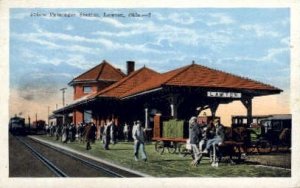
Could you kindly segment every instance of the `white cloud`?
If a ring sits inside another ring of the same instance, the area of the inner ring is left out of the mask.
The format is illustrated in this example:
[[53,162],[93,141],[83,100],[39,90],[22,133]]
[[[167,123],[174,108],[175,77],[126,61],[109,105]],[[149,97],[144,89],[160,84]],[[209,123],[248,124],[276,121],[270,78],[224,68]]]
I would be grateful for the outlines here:
[[236,22],[233,18],[226,14],[222,13],[212,13],[207,15],[213,19],[211,20],[206,21],[206,23],[208,26],[223,25],[227,25],[232,24]]
[[[92,34],[101,36],[110,37],[130,37],[140,35],[147,35],[151,36],[152,40],[146,42],[146,44],[161,46],[162,41],[168,41],[170,47],[176,46],[176,43],[191,46],[196,46],[200,45],[208,47],[214,50],[217,50],[229,44],[232,40],[231,36],[233,31],[226,29],[220,29],[214,32],[205,31],[201,29],[197,30],[185,27],[181,27],[172,25],[165,24],[160,26],[159,23],[148,22],[144,22],[139,24],[134,24],[122,25],[122,28],[126,29],[118,32],[113,32],[101,31],[93,32]],[[178,15],[176,12],[174,15]]]
[[87,60],[84,56],[80,55],[78,55],[72,54],[74,55],[70,55],[63,61],[67,64],[81,69],[86,70],[89,68],[91,68],[89,67],[95,63],[92,62]]
[[290,23],[290,18],[285,18],[281,20],[279,20],[279,25],[280,23],[283,27],[287,27]]
[[141,30],[132,30],[128,31],[125,31],[115,32],[99,31],[91,33],[94,35],[97,35],[109,37],[128,37],[141,34],[145,33],[147,31]]
[[[36,26],[37,33],[30,33],[22,34],[12,33],[12,36],[20,40],[33,42],[38,44],[43,45],[51,49],[63,49],[67,51],[78,52],[84,53],[95,54],[99,53],[100,49],[98,48],[94,48],[86,47],[82,45],[81,46],[77,45],[60,45],[54,42],[68,41],[72,43],[77,42],[81,42],[97,44],[102,45],[108,50],[121,50],[138,51],[146,53],[156,53],[160,54],[165,52],[147,47],[145,44],[139,44],[119,43],[115,41],[103,38],[89,38],[81,36],[76,35],[72,35],[61,33],[55,33],[46,31],[42,29],[37,25]],[[138,26],[137,25],[133,27],[145,28],[146,27],[150,28],[150,25],[146,25]],[[130,32],[138,32],[137,30]],[[120,35],[127,35],[124,33]]]
[[217,62],[219,64],[223,63],[225,61],[233,61],[237,62],[250,61],[262,62],[266,62],[270,63],[270,62],[274,63],[278,63],[277,56],[284,54],[288,54],[289,50],[289,48],[272,48],[267,51],[266,55],[259,57],[249,57],[245,56],[241,57],[240,56],[225,58],[218,59]]
[[282,44],[287,45],[285,46],[290,46],[290,37],[285,37],[281,39],[280,42]]
[[[96,48],[84,47],[86,46],[80,45],[61,45],[54,42],[51,42],[55,39],[59,41],[63,40],[72,41],[73,38],[75,42],[76,41],[81,41],[81,42],[86,40],[86,38],[77,36],[72,37],[72,36],[64,34],[60,34],[50,33],[44,32],[46,33],[34,33],[20,34],[12,33],[11,36],[16,39],[21,40],[25,42],[31,42],[44,46],[45,48],[59,50],[63,50],[71,52],[77,52],[89,54],[95,54],[99,53],[100,49]],[[48,40],[46,39],[44,38],[48,38]]]
[[[25,63],[26,62],[34,64],[47,64],[58,65],[62,63],[64,62],[61,59],[55,58],[50,59],[47,57],[36,53],[31,50],[25,49],[21,49],[21,56]],[[33,68],[32,70],[34,70]]]
[[217,13],[203,14],[199,13],[195,15],[191,15],[190,13],[171,13],[165,16],[159,13],[154,13],[155,18],[156,18],[161,21],[170,21],[176,24],[189,25],[194,24],[197,22],[202,23],[208,26],[225,25],[227,25],[232,24],[236,22],[232,17],[224,13]]
[[147,22],[137,23],[124,24],[119,21],[115,19],[107,18],[108,19],[94,18],[89,18],[87,19],[95,20],[111,24],[113,26],[122,29],[127,29],[119,32],[110,32],[100,31],[92,33],[98,35],[102,36],[117,37],[125,37],[132,36],[140,34],[144,34],[146,33],[152,35],[150,34],[156,35],[158,40],[168,39],[169,40],[173,39],[173,41],[182,42],[186,44],[189,44],[194,43],[195,36],[197,35],[195,31],[191,29],[179,27],[174,26],[165,24],[166,25],[158,25],[157,23],[153,23],[152,21]]
[[197,57],[178,53],[179,54],[175,54],[172,56],[168,56],[163,58],[159,57],[154,57],[150,59],[146,58],[139,58],[137,62],[136,61],[137,65],[138,66],[142,67],[144,65],[154,70],[162,73],[165,72],[187,65],[192,63],[192,61],[197,59]]
[[65,29],[65,30],[70,31],[74,29],[75,28],[71,25],[67,25]]
[[106,18],[90,17],[79,17],[82,19],[92,21],[96,21],[108,24],[114,27],[119,28],[131,28],[138,27],[136,28],[140,27],[138,23],[126,24],[124,24],[116,19],[112,18]]
[[72,75],[68,73],[48,73],[34,72],[36,73],[32,73],[31,76],[32,78],[37,79],[41,79],[47,77],[51,77],[49,78],[54,77],[60,77],[73,78],[73,75]]
[[160,45],[161,41],[166,40],[173,46],[174,43],[178,43],[186,45],[192,45],[194,46],[198,44],[199,35],[193,30],[185,28],[181,28],[168,25],[164,25],[164,26],[153,28],[153,30],[149,31],[150,33],[155,35],[155,39],[156,43]]
[[[66,56],[60,58],[54,57],[48,57],[43,55],[37,54],[37,53],[27,49],[22,49],[21,52],[22,57],[24,60],[24,62],[28,62],[34,64],[49,64],[57,66],[58,65],[65,64],[85,70],[89,68],[91,64],[95,64],[92,62],[87,60],[84,55],[80,55],[77,53],[72,53],[66,54]],[[36,73],[35,76],[38,77],[45,76],[48,74],[40,73]],[[71,77],[69,74],[64,73],[57,73],[58,76],[60,74],[62,75],[60,76]],[[39,72],[39,69],[34,71]],[[54,75],[55,73],[48,73]]]
[[242,25],[241,28],[242,30],[250,32],[254,32],[257,36],[258,37],[278,37],[281,35],[278,32],[270,30],[272,29],[272,28],[268,26],[265,26],[257,24],[245,24],[247,25]]
[[161,21],[170,21],[177,24],[188,25],[194,24],[194,23],[198,20],[194,18],[194,17],[187,13],[172,13],[166,16],[161,15],[163,14],[158,13],[154,13],[155,18],[156,18]]
[[280,55],[284,53],[289,54],[286,52],[289,52],[289,48],[271,48],[273,49],[269,49],[267,55],[261,58],[261,61],[270,61],[277,62],[276,57],[276,56]]

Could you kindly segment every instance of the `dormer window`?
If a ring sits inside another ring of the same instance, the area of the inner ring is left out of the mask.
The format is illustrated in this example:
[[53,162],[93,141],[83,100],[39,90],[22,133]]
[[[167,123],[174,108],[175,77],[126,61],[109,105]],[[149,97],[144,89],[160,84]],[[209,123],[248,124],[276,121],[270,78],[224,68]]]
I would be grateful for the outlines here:
[[90,86],[83,86],[83,93],[88,94],[86,93],[91,93],[92,91],[92,87]]

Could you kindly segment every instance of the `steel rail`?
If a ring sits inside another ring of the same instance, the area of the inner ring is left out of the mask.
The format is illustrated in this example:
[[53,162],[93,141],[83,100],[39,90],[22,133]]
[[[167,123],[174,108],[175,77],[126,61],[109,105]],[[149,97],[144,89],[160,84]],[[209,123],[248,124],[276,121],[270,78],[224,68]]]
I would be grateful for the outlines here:
[[40,144],[50,148],[61,153],[65,155],[81,162],[87,166],[88,166],[95,169],[96,170],[103,172],[103,171],[110,175],[112,175],[114,177],[119,177],[123,178],[126,177],[122,175],[109,169],[98,165],[92,162],[86,160],[80,157],[75,156],[71,154],[72,153],[66,151],[62,149],[57,148],[48,144],[37,141],[38,140],[31,140]]
[[25,141],[19,137],[16,137],[19,141],[25,145],[29,150],[30,148],[30,150],[35,157],[39,160],[49,169],[57,176],[60,177],[67,177],[69,176],[65,173],[50,161],[45,157],[41,154],[35,149],[31,146]]

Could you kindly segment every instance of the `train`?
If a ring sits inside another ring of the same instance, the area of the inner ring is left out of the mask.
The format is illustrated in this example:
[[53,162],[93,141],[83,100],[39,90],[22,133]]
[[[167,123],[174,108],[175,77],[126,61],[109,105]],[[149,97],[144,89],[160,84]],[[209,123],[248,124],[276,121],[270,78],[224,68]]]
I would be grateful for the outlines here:
[[25,122],[25,118],[20,117],[16,116],[11,118],[10,117],[9,125],[9,129],[10,133],[12,133],[14,135],[24,135],[26,132]]

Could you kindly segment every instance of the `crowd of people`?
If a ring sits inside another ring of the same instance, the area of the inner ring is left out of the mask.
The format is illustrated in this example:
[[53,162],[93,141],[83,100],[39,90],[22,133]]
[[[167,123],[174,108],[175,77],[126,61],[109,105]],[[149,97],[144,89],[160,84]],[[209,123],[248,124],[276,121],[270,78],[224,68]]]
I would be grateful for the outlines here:
[[196,117],[192,117],[189,121],[189,140],[194,157],[193,156],[194,159],[191,164],[192,165],[197,165],[200,161],[200,159],[203,154],[208,154],[211,149],[213,145],[219,145],[223,143],[225,135],[224,126],[221,124],[219,119],[214,119],[216,120],[211,121],[207,124],[203,122],[199,123],[197,123],[197,119]]
[[[133,152],[134,154],[134,158],[137,162],[141,158],[142,161],[147,161],[147,155],[145,151],[145,141],[146,139],[145,130],[140,121],[134,121],[132,125],[126,123],[122,126],[116,126],[113,120],[107,120],[103,126],[100,126],[100,130],[97,130],[97,126],[93,122],[87,123],[80,123],[77,125],[71,123],[71,124],[60,126],[47,126],[46,130],[49,136],[53,136],[57,140],[61,139],[63,143],[73,142],[76,140],[86,144],[86,150],[91,150],[91,143],[95,143],[96,138],[97,139],[101,140],[104,149],[109,150],[110,144],[116,144],[118,140],[122,139],[128,142],[133,140],[134,146]],[[196,165],[198,164],[202,155],[208,153],[211,149],[213,145],[219,145],[223,143],[224,139],[224,126],[221,124],[219,119],[215,119],[207,124],[203,122],[198,123],[196,117],[191,117],[189,121],[189,141],[193,155],[194,159],[191,164]]]
[[51,125],[45,127],[47,132],[48,136],[53,137],[57,140],[61,140],[61,142],[66,143],[77,141],[81,142],[86,144],[86,150],[91,150],[91,143],[95,143],[97,139],[101,141],[105,150],[109,150],[109,144],[116,144],[118,140],[122,139],[127,142],[134,141],[134,158],[137,162],[139,158],[139,151],[141,151],[141,158],[143,161],[147,161],[147,158],[145,150],[145,132],[140,121],[134,121],[132,125],[126,123],[122,126],[116,126],[113,120],[107,120],[104,125],[100,126],[98,130],[96,125],[92,122],[88,123],[80,123],[76,125],[72,123],[63,125]]

